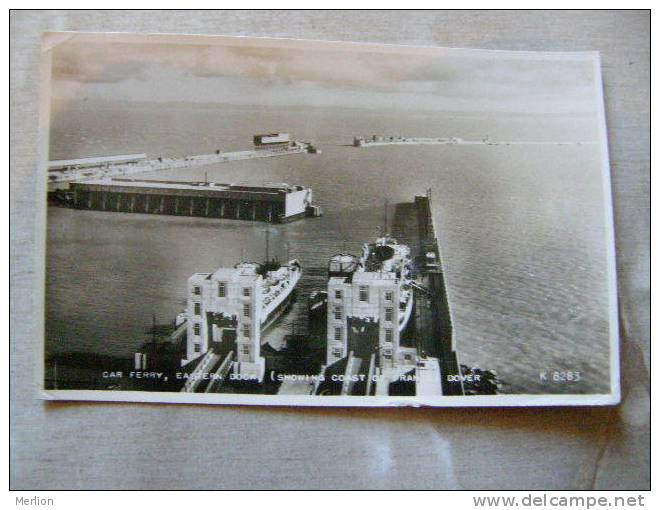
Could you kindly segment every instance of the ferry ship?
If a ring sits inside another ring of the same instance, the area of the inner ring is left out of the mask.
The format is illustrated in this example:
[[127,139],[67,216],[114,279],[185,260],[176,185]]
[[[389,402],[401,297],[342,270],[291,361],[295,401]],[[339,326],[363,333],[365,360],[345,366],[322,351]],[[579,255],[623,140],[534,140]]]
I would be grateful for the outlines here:
[[410,274],[411,259],[410,249],[407,245],[399,244],[396,239],[388,236],[377,238],[374,243],[364,243],[362,255],[359,260],[359,264],[363,271],[372,272],[391,273],[395,275],[400,289],[399,296],[399,307],[400,311],[398,328],[401,333],[411,317],[414,300]]
[[288,307],[292,299],[294,290],[302,275],[302,267],[298,260],[294,259],[281,266],[276,262],[271,262],[259,264],[249,262],[238,264],[236,268],[245,272],[261,275],[263,279],[261,283],[262,297],[261,326],[262,332],[269,328],[282,314]]

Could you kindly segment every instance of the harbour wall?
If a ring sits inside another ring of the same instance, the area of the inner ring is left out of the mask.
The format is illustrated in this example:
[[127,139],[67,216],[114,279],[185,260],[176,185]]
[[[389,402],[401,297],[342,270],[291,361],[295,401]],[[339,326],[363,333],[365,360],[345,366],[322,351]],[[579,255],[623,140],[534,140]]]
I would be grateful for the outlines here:
[[418,225],[420,254],[425,266],[421,276],[422,285],[415,288],[416,300],[416,315],[419,331],[419,348],[427,355],[438,358],[441,370],[443,395],[448,396],[464,395],[464,390],[460,379],[461,371],[455,344],[451,310],[448,298],[440,248],[437,240],[431,205],[430,191],[424,196],[415,196],[415,203]]
[[354,137],[353,146],[361,148],[396,145],[489,145],[498,146],[521,145],[594,145],[598,143],[593,141],[510,141],[493,140],[486,138],[479,140],[465,140],[461,138],[452,137],[448,138],[412,138],[380,136],[366,137]]
[[380,146],[387,145],[411,145],[434,144],[459,144],[465,142],[460,138],[412,138],[396,137],[374,136],[369,138],[359,137],[354,138],[353,146],[358,147]]
[[220,152],[213,154],[190,156],[182,158],[156,158],[129,164],[112,164],[96,167],[74,168],[58,171],[48,171],[48,188],[50,192],[60,189],[68,189],[70,182],[94,179],[102,179],[147,172],[203,166],[234,161],[309,153],[309,144],[299,142],[293,146],[283,149],[264,149],[229,152]]

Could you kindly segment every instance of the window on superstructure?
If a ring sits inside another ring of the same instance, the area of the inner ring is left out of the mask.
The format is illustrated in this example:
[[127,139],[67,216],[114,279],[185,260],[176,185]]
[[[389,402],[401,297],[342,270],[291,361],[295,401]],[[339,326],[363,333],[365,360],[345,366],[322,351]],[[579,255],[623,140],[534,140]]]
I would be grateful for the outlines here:
[[202,294],[201,293],[201,289],[200,286],[193,286],[193,294],[198,295]]
[[383,352],[383,356],[387,359],[389,359],[392,357],[392,353],[391,349],[385,349]]
[[341,320],[342,318],[342,311],[341,307],[335,307],[334,310],[334,318],[337,320]]
[[249,354],[250,350],[248,345],[242,345],[241,348],[242,354],[247,355]]
[[201,313],[201,304],[197,302],[195,303],[194,304],[194,315],[199,316]]
[[332,352],[333,356],[337,358],[341,358],[342,354],[342,353],[341,349],[337,348],[334,348]]
[[338,327],[337,326],[334,330],[334,340],[337,341],[341,341],[342,339],[342,328]]
[[247,287],[244,287],[243,290],[243,296],[246,297],[250,297],[251,295],[251,288]]
[[201,328],[200,324],[194,324],[193,329],[193,331],[194,335],[199,336],[201,333]]
[[198,353],[201,352],[201,344],[197,343],[194,343],[194,352]]
[[248,324],[243,324],[242,327],[242,333],[244,337],[249,338],[250,336],[250,325]]
[[385,321],[388,322],[392,322],[393,318],[393,308],[388,307],[388,308],[385,309]]
[[342,299],[342,291],[340,290],[336,290],[335,293],[335,299],[340,300]]
[[391,291],[386,291],[385,294],[385,300],[388,301],[392,301],[393,299],[393,292]]
[[369,294],[368,287],[366,286],[360,286],[359,289],[359,300],[362,302],[367,302],[369,298]]
[[243,316],[249,318],[251,315],[251,306],[249,303],[245,303],[243,306]]
[[219,282],[218,285],[218,297],[222,298],[226,297],[226,283],[224,282]]
[[385,341],[388,342],[392,342],[393,340],[393,330],[389,328],[385,329]]

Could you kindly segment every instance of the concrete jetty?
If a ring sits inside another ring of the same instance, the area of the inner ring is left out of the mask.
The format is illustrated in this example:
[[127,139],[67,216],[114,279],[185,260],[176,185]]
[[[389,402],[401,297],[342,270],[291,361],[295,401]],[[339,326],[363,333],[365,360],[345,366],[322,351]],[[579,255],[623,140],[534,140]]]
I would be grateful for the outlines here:
[[256,185],[226,184],[203,182],[191,182],[121,179],[100,179],[71,183],[69,204],[76,209],[99,210],[103,211],[234,219],[283,223],[307,216],[317,216],[321,214],[319,207],[312,205],[312,189],[301,186],[294,186],[283,183]]
[[48,190],[68,189],[69,183],[78,181],[106,179],[140,173],[203,166],[234,161],[300,154],[315,154],[319,152],[312,143],[294,140],[283,142],[263,143],[264,135],[256,135],[254,142],[254,149],[250,150],[227,152],[216,151],[215,153],[189,156],[178,158],[169,158],[163,157],[149,158],[144,154],[124,155],[51,161],[48,164]]
[[426,195],[415,196],[415,204],[418,222],[420,258],[423,266],[418,279],[419,283],[414,286],[416,305],[416,322],[418,330],[419,349],[427,355],[439,359],[443,395],[464,395],[459,362],[455,347],[451,310],[449,304],[443,266],[431,208],[431,193],[429,189]]

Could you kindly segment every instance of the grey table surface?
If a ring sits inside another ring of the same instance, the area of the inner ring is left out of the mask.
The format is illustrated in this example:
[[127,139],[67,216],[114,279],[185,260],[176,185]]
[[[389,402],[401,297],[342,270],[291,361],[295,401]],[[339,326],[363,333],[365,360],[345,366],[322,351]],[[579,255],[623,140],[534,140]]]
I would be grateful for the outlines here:
[[[158,489],[283,488],[648,489],[650,485],[650,14],[643,11],[301,11],[126,12],[116,11],[12,11],[10,18],[10,187],[10,358],[11,372],[10,409],[11,487],[15,489]],[[42,279],[37,269],[35,215],[36,191],[40,33],[50,30],[113,31],[266,36],[515,50],[596,50],[601,51],[613,180],[622,343],[623,405],[613,408],[466,409],[305,409],[119,404],[48,404],[38,399],[33,381],[41,336],[34,310]]]

